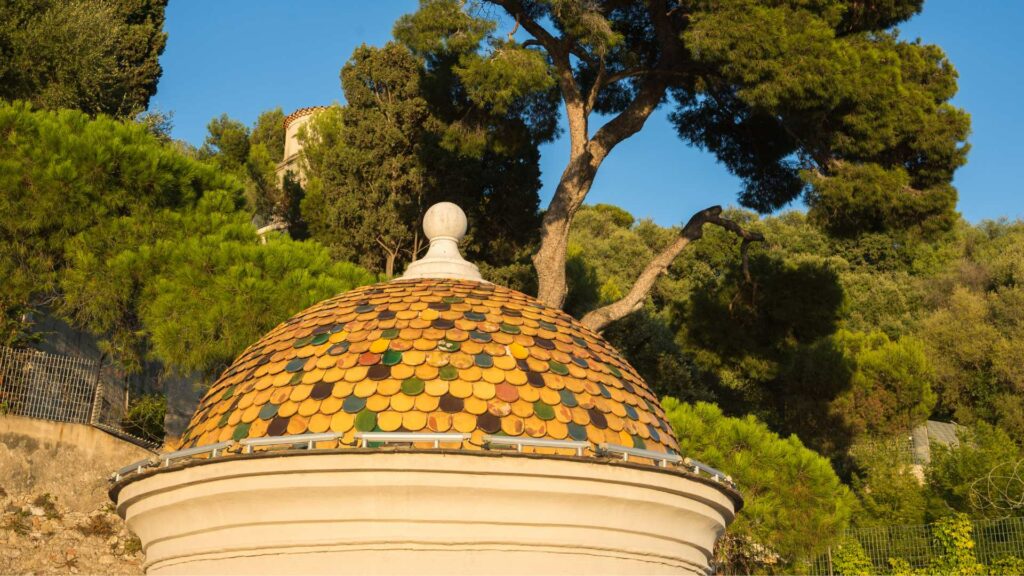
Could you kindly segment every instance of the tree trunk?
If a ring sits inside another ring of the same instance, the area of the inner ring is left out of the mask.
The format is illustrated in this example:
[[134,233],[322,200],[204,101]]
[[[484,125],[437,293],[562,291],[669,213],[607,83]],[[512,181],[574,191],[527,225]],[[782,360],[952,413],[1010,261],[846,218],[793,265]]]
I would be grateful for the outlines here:
[[569,233],[573,218],[590,189],[599,163],[590,162],[589,154],[583,152],[570,162],[564,173],[543,219],[541,230],[541,246],[532,259],[538,276],[538,298],[542,303],[555,308],[561,308],[567,295],[566,263]]
[[615,146],[640,131],[651,114],[664,98],[668,88],[668,81],[661,72],[668,70],[676,55],[677,33],[669,24],[666,5],[660,0],[650,0],[648,7],[657,35],[665,41],[664,70],[646,74],[633,100],[621,111],[590,136],[589,118],[600,91],[605,88],[603,63],[596,79],[587,94],[583,94],[574,73],[572,55],[580,56],[571,41],[555,36],[531,18],[519,0],[494,0],[516,19],[516,26],[522,25],[547,52],[551,59],[565,107],[570,147],[570,158],[542,221],[540,249],[532,258],[538,277],[538,300],[549,307],[562,308],[567,294],[566,267],[568,240],[572,220],[590,190],[599,167]]

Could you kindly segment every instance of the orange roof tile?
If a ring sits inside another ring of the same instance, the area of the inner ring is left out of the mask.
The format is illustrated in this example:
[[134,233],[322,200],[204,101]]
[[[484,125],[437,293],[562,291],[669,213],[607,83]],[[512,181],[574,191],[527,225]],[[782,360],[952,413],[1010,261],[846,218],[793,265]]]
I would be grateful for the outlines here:
[[309,107],[305,107],[295,110],[284,119],[284,128],[286,132],[289,126],[294,120],[314,113],[315,112],[328,108],[327,106],[313,106]]

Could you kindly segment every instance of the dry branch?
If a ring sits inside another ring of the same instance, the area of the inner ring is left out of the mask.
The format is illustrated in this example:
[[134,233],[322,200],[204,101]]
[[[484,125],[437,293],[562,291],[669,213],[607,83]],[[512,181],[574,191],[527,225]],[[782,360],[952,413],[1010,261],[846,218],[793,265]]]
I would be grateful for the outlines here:
[[587,313],[581,320],[582,324],[595,331],[600,331],[608,324],[640,309],[659,276],[664,273],[686,246],[702,237],[704,224],[715,224],[739,236],[742,240],[740,247],[743,273],[747,282],[751,281],[748,265],[748,257],[747,253],[750,243],[764,240],[763,235],[745,229],[737,223],[721,216],[722,210],[721,206],[712,206],[694,214],[683,228],[679,236],[652,259],[638,277],[626,296],[617,301]]

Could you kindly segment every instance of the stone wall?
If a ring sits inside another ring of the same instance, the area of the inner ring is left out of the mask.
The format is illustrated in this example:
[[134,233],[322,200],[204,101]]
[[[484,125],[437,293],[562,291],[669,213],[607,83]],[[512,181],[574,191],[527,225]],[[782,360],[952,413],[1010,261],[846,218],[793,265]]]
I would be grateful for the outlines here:
[[88,425],[45,421],[13,416],[0,416],[0,574],[21,573],[67,574],[72,573],[140,574],[142,557],[138,540],[129,532],[109,501],[107,494],[107,478],[114,469],[150,456],[151,452],[116,438]]

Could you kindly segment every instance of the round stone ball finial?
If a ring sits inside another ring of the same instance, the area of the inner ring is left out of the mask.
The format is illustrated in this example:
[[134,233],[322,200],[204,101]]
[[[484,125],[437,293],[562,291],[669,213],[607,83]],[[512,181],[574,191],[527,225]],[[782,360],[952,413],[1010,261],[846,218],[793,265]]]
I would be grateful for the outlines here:
[[425,256],[409,264],[402,278],[440,278],[482,280],[478,267],[464,260],[459,250],[458,243],[466,234],[468,223],[465,213],[458,205],[448,202],[441,202],[430,207],[423,216],[423,230],[430,243]]
[[467,217],[462,209],[456,204],[449,202],[440,202],[430,207],[424,215],[423,224],[423,229],[428,239],[433,240],[437,238],[452,238],[460,242],[465,236],[468,225]]

